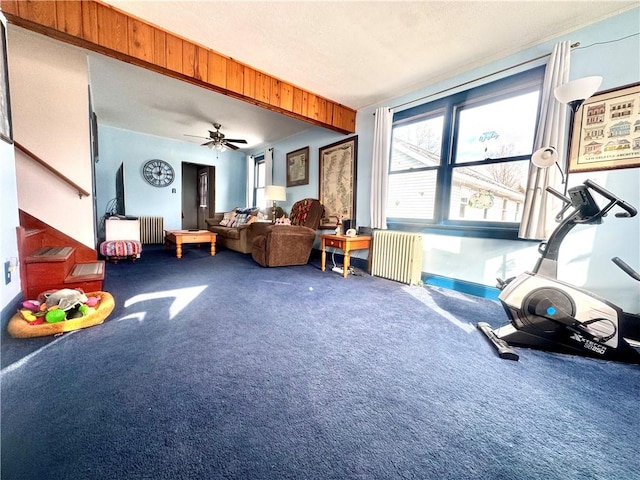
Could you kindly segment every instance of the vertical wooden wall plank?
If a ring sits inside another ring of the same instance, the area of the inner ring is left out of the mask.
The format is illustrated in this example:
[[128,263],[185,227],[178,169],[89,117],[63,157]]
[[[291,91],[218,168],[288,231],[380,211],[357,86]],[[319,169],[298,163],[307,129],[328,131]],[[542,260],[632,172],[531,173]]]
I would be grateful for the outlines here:
[[118,52],[128,54],[128,40],[127,36],[128,26],[127,17],[121,13],[101,4],[97,4],[98,38],[100,45],[107,47]]
[[245,65],[244,68],[244,81],[243,92],[244,96],[251,98],[255,98],[256,92],[256,71],[252,68]]
[[270,101],[271,81],[271,77],[261,72],[256,72],[256,86],[255,99],[268,104]]
[[318,98],[315,94],[309,93],[307,95],[307,117],[317,120],[318,118]]
[[270,98],[269,103],[274,106],[279,107],[281,99],[281,83],[278,79],[271,77],[271,85]]
[[56,9],[57,21],[58,29],[61,31],[77,37],[82,37],[82,6],[80,1],[76,0],[70,0],[63,2],[56,2]]
[[227,65],[226,58],[212,51],[208,51],[208,75],[210,84],[226,89],[227,81],[226,82],[227,74]]
[[297,114],[302,115],[303,92],[300,88],[294,87],[293,92],[293,107],[292,111]]
[[317,97],[317,119],[323,123],[327,123],[326,120],[326,112],[327,100],[323,98],[319,97]]
[[128,22],[129,54],[137,58],[151,63],[155,63],[154,46],[155,48],[154,36],[154,32],[151,26],[134,18],[129,17]]
[[20,16],[18,4],[18,0],[2,0],[1,3],[1,7],[3,12],[10,15]]
[[162,30],[158,29],[154,29],[153,36],[153,47],[154,63],[162,68],[166,68],[166,33]]
[[308,107],[308,100],[309,92],[302,90],[302,102],[301,113],[302,115],[310,118]]
[[166,35],[166,68],[179,73],[183,73],[183,50],[182,46],[183,40],[168,33]]
[[97,4],[93,2],[82,2],[82,38],[87,41],[95,44],[99,44]]
[[19,15],[23,18],[30,20],[41,25],[53,28],[57,28],[56,17],[56,2],[47,0],[48,1],[37,1],[29,0],[19,2],[18,7]]
[[196,46],[195,64],[194,69],[195,78],[204,82],[208,82],[208,52],[204,47]]
[[226,88],[231,91],[239,94],[243,94],[244,88],[244,69],[243,65],[231,59],[227,59],[227,84]]
[[326,108],[326,119],[325,123],[329,125],[330,125],[334,124],[332,123],[334,108],[335,103],[330,101],[327,101]]
[[285,82],[280,82],[280,107],[290,112],[293,111],[293,86]]
[[182,43],[182,72],[186,75],[191,77],[195,77],[196,49],[196,45],[190,42],[184,41]]

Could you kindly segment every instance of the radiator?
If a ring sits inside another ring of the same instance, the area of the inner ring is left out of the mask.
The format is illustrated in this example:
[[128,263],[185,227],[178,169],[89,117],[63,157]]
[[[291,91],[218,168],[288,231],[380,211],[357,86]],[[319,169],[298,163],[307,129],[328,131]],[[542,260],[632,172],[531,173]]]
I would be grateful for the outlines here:
[[139,216],[140,228],[140,242],[143,244],[160,244],[164,242],[164,217]]
[[393,280],[411,285],[416,285],[420,283],[421,279],[423,248],[423,236],[419,234],[384,230],[375,230],[374,232],[371,256],[371,275]]

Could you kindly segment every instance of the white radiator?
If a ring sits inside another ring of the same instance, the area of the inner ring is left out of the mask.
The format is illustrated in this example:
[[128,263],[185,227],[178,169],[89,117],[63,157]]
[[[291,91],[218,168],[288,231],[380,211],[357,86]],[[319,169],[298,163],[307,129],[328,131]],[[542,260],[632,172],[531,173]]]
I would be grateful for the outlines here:
[[139,216],[140,228],[140,242],[143,244],[160,244],[164,242],[164,217]]
[[420,234],[385,230],[375,230],[374,232],[371,256],[371,275],[381,277],[412,285],[420,284],[421,279],[423,248],[423,238]]

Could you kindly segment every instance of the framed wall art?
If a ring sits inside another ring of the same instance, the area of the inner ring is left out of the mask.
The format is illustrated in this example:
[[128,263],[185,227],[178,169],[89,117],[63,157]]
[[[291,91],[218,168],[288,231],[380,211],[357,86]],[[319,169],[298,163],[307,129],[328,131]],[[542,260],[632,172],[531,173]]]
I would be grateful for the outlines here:
[[13,143],[11,116],[9,84],[7,58],[6,31],[4,23],[0,22],[0,70],[0,139],[8,143]]
[[319,148],[319,199],[325,208],[325,214],[320,225],[335,225],[337,221],[336,217],[340,216],[344,219],[356,219],[356,183],[357,161],[357,135],[324,147]]
[[571,136],[571,142],[569,158],[569,173],[636,167],[640,166],[640,82],[600,92],[585,101],[575,114]]
[[309,148],[308,146],[286,154],[286,171],[287,181],[286,186],[289,187],[301,185],[305,185],[309,183]]

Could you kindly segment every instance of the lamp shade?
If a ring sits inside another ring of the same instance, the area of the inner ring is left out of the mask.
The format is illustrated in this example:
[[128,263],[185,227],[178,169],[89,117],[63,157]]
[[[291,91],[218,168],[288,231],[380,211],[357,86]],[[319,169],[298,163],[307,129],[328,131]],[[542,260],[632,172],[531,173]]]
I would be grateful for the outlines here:
[[555,98],[562,103],[567,104],[572,106],[577,105],[574,109],[575,110],[587,99],[593,95],[598,90],[604,78],[600,76],[591,76],[574,80],[559,86],[554,91]]
[[284,186],[268,185],[265,188],[265,199],[273,201],[286,201],[286,189]]
[[539,168],[547,168],[551,166],[558,161],[559,156],[556,149],[553,147],[544,147],[535,151],[532,155],[531,160],[534,165]]

